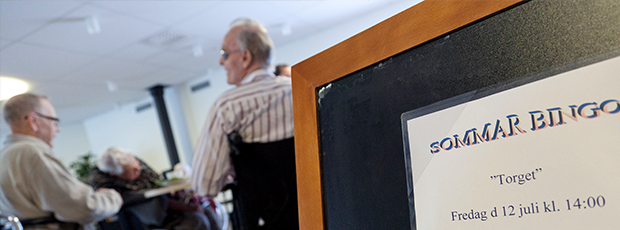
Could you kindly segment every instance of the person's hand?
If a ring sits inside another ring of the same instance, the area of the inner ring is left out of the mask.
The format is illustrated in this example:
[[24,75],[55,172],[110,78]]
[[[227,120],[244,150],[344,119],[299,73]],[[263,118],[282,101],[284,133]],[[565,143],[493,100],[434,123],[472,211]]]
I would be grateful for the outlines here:
[[176,197],[180,199],[184,199],[186,197],[187,193],[185,190],[177,190],[179,191],[174,191],[172,192],[174,197]]
[[103,187],[98,189],[94,192],[100,192],[107,191],[111,190],[116,191],[116,190],[108,188],[103,188]]
[[198,195],[194,195],[190,197],[189,202],[193,202],[196,203],[201,204],[207,201],[206,198],[204,198]]
[[198,200],[198,202],[202,204],[206,203],[210,203],[210,201],[207,197],[196,195],[196,200]]

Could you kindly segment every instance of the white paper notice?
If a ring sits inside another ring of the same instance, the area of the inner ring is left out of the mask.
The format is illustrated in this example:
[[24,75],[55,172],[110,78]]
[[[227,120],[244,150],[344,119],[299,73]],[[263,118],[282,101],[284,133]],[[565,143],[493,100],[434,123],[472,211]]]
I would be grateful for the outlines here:
[[407,120],[407,128],[414,189],[415,213],[418,230],[481,229],[552,229],[563,230],[604,229],[615,230],[620,229],[620,58],[614,58],[517,87],[476,100]]

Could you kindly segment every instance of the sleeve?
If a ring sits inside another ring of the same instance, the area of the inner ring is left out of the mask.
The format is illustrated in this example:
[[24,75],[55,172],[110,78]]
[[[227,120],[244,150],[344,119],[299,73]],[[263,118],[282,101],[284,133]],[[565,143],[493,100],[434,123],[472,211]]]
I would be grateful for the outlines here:
[[226,135],[231,122],[227,120],[224,112],[217,106],[213,106],[208,116],[200,136],[197,142],[193,155],[191,181],[192,187],[199,195],[211,198],[215,197],[226,184],[228,176],[232,171],[232,167],[229,154],[230,149]]
[[87,224],[101,220],[118,212],[123,204],[122,198],[118,192],[110,189],[102,189],[95,191],[89,186],[83,183],[76,178],[63,166],[61,162],[43,154],[43,156],[31,158],[31,168],[28,169],[32,177],[31,186],[34,200],[46,211],[53,212],[55,216],[58,220],[69,222],[76,222],[82,224]]

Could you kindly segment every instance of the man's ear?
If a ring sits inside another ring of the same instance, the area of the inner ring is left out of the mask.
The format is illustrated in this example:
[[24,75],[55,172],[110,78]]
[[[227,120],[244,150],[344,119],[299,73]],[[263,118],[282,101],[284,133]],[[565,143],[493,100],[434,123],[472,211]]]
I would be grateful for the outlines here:
[[244,49],[246,50],[243,50],[243,57],[242,62],[243,68],[247,69],[248,68],[250,67],[253,61],[253,58],[251,53],[248,49]]
[[34,112],[30,112],[26,117],[29,128],[36,132],[40,128],[37,126],[39,126],[38,122],[35,118],[35,116]]

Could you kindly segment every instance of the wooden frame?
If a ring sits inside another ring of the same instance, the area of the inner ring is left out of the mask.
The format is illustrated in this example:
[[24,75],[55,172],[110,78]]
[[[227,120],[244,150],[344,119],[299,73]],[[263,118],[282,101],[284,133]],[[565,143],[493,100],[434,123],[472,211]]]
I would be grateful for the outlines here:
[[523,1],[524,0],[480,0],[460,1],[428,0],[420,3],[336,45],[320,53],[297,64],[292,67],[293,81],[293,102],[295,118],[295,142],[300,228],[306,230],[324,230],[321,172],[317,124],[316,88],[326,84],[368,66],[457,29]]

